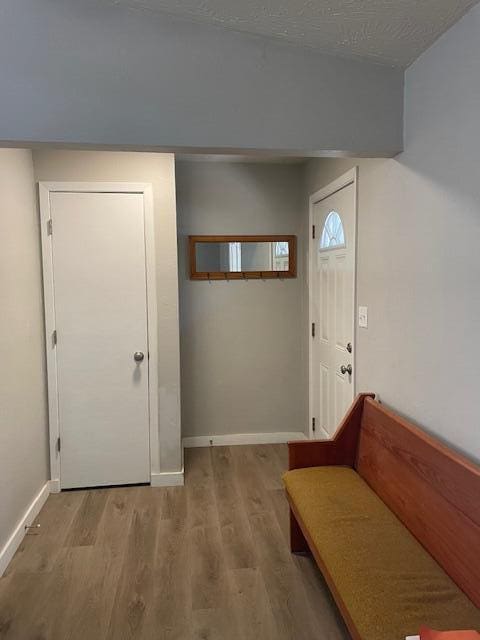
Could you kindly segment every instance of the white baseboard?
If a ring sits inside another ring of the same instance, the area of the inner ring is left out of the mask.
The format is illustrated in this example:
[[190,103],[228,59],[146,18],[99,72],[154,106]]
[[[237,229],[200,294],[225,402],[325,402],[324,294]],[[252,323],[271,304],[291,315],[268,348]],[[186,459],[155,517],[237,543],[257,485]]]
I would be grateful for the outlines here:
[[184,470],[176,472],[151,473],[151,486],[154,487],[182,486],[184,485]]
[[295,440],[304,440],[308,439],[304,433],[300,432],[276,432],[272,433],[261,433],[239,434],[223,435],[197,436],[187,437],[183,438],[183,447],[187,448],[217,446],[244,445],[279,443],[284,443]]
[[60,481],[59,479],[52,479],[54,480],[50,480],[50,493],[60,493],[61,490]]
[[50,492],[50,482],[47,482],[29,506],[16,528],[0,552],[0,577],[2,576],[22,541],[26,533],[25,527],[31,525],[37,516],[47,499]]

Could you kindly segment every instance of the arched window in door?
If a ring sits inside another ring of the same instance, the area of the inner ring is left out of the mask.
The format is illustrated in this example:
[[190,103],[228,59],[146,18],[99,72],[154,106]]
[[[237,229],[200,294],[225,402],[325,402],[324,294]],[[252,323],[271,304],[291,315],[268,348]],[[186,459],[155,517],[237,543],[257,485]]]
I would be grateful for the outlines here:
[[345,237],[343,225],[340,215],[335,211],[331,211],[326,218],[320,241],[320,250],[325,250],[345,247]]

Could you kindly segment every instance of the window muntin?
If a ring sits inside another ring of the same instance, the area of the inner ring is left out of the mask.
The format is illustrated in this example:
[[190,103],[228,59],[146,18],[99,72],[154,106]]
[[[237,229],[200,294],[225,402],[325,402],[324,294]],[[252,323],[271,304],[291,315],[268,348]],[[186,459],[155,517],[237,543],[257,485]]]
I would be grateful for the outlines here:
[[346,246],[344,228],[340,215],[335,211],[331,211],[328,215],[325,221],[320,240],[320,250],[329,250],[344,247]]

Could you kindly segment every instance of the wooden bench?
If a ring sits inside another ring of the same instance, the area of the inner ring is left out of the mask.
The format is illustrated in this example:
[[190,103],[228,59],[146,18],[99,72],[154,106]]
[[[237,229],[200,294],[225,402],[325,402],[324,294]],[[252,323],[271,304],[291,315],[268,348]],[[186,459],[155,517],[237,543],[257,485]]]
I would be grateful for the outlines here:
[[357,397],[332,441],[302,441],[289,443],[289,471],[283,476],[291,511],[291,551],[296,552],[311,551],[332,593],[352,637],[356,640],[404,640],[405,636],[417,634],[422,624],[439,629],[480,629],[480,468],[412,424],[375,401],[373,394],[362,394]]

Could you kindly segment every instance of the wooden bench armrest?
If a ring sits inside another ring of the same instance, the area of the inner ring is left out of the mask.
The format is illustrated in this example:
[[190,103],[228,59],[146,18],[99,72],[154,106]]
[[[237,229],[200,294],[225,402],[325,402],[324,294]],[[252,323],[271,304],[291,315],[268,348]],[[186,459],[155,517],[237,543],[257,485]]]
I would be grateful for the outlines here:
[[373,393],[359,394],[337,430],[332,440],[322,440],[293,441],[288,443],[289,453],[289,470],[317,466],[337,465],[354,467],[364,402],[367,397],[375,398]]

